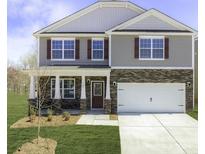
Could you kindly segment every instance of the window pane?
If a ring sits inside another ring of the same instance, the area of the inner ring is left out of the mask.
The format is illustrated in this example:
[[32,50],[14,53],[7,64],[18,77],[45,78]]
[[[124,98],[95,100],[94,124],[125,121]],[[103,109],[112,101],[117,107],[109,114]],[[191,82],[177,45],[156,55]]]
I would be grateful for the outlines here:
[[52,89],[52,92],[51,97],[54,98],[55,96],[55,89]]
[[52,58],[55,59],[62,59],[62,50],[53,50],[52,53]]
[[52,81],[51,83],[52,85],[51,84],[52,88],[55,88],[55,80],[50,80]]
[[102,83],[94,83],[94,96],[102,96]]
[[74,50],[64,50],[64,59],[74,59]]
[[64,87],[62,86],[63,82],[61,78],[60,81],[60,88]]
[[93,49],[103,49],[103,40],[93,40]]
[[64,49],[74,49],[74,40],[65,40],[64,43]]
[[52,40],[52,48],[55,49],[62,49],[62,40]]
[[153,49],[153,58],[163,58],[163,49]]
[[151,58],[151,49],[140,49],[140,58]]
[[93,59],[103,59],[103,50],[93,50]]
[[140,48],[151,48],[151,39],[140,39]]
[[74,90],[66,89],[64,89],[64,98],[74,98]]
[[74,80],[64,80],[64,88],[74,88]]
[[153,48],[163,48],[163,39],[153,39]]

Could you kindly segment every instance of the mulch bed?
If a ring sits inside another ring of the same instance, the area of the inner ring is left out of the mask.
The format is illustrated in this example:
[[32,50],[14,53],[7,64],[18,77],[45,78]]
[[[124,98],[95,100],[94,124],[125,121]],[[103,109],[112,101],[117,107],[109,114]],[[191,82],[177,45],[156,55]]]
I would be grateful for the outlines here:
[[47,138],[43,138],[39,137],[39,141],[38,139],[35,139],[31,142],[24,143],[20,148],[16,150],[17,151],[13,153],[15,154],[55,154],[55,149],[57,145],[57,142],[54,140]]
[[110,114],[110,120],[118,120],[118,115],[116,114]]
[[[52,116],[52,121],[48,121],[48,117],[40,117],[40,121],[41,127],[48,126],[56,126],[71,125],[76,124],[76,122],[80,119],[80,115],[71,115],[69,120],[67,121],[65,121],[63,117],[59,115],[57,116]],[[12,125],[11,124],[10,128],[20,128],[37,127],[38,125],[38,117],[37,117],[31,122],[29,117],[25,117],[21,119],[16,122]]]

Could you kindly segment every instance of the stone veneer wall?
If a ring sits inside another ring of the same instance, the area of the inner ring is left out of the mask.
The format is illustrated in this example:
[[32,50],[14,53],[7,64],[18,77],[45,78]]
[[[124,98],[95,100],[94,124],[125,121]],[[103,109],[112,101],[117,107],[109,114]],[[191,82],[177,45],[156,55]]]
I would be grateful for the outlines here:
[[[79,76],[80,77],[76,76],[72,76],[74,77],[60,77],[63,78],[75,78],[75,99],[63,99],[60,101],[61,105],[62,108],[67,109],[80,109],[80,104],[81,88],[81,77]],[[51,102],[51,79],[56,77],[41,77],[41,78],[40,82],[44,82],[45,83],[49,78],[49,81],[46,85],[46,99],[48,103]]]
[[[60,77],[63,78],[75,78],[75,99],[64,99],[60,101],[62,108],[69,109],[80,109],[80,105],[81,99],[80,100],[81,94],[81,77],[75,76],[71,77]],[[90,110],[91,104],[90,96],[91,92],[91,83],[88,83],[87,81],[89,78],[91,82],[92,80],[99,81],[104,81],[104,96],[106,96],[105,91],[106,93],[106,77],[100,77],[86,76],[85,80],[86,84],[86,102],[87,110]],[[46,99],[48,103],[51,102],[51,79],[56,77],[41,77],[41,82],[45,83],[47,80],[48,78],[49,80],[49,81],[46,85]]]
[[112,102],[111,103],[112,113],[116,113],[117,111],[117,85],[115,86],[114,87],[112,83],[115,81],[116,83],[123,82],[149,83],[149,82],[156,83],[185,83],[189,82],[191,83],[190,87],[186,86],[186,110],[188,111],[192,109],[193,107],[193,70],[179,70],[157,69],[153,70],[149,69],[113,69],[111,72],[110,76],[110,80],[111,86],[110,84]]

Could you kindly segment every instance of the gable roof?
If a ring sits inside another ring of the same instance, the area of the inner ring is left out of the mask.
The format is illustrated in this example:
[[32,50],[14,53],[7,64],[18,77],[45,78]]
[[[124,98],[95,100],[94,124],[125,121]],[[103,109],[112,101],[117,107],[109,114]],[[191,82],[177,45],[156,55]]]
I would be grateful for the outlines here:
[[[71,30],[71,32],[76,32],[74,31],[83,32],[104,32],[108,29],[118,24],[126,21],[146,11],[142,8],[130,2],[125,2],[121,1],[123,2],[97,2],[83,9],[56,22],[52,24],[51,24],[44,28],[34,33],[33,35],[36,36],[43,33],[54,32],[68,32],[67,29]],[[99,29],[94,29],[91,26],[91,30],[84,28],[84,30],[80,31],[78,30],[76,25],[80,26],[82,30],[82,24],[85,24],[85,28],[87,23],[91,24],[89,23],[92,21],[96,21],[95,25],[96,24],[100,25],[100,21],[98,21],[99,16],[98,18],[97,14],[101,15],[105,21],[106,20],[107,20],[107,24],[105,24],[103,28]],[[111,21],[111,16],[115,16],[113,15],[117,16],[115,20]],[[124,16],[123,14],[119,14],[119,12],[123,13],[124,11]],[[110,12],[113,13],[109,15]],[[111,22],[112,21],[112,24],[110,24]],[[95,19],[92,18],[96,17],[95,18]]]
[[[159,30],[166,31],[184,31],[196,33],[196,30],[180,22],[161,12],[155,9],[151,9],[133,18],[132,19],[118,25],[108,30],[106,33],[109,33],[115,31],[119,31],[117,32],[124,31],[139,31],[146,30],[151,31],[151,30],[155,31]],[[151,20],[153,21],[150,21]],[[148,23],[149,22],[151,23]]]

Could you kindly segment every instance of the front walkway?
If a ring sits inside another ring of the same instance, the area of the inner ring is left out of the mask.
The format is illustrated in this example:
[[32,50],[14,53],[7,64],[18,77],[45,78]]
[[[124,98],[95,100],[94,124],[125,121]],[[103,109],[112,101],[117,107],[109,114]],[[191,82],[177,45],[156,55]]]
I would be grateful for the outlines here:
[[198,128],[196,120],[185,114],[127,114],[118,116],[119,122],[120,137],[121,147],[121,153],[124,154],[138,154],[136,153],[143,154],[197,154],[197,130]]
[[118,126],[118,120],[110,120],[110,115],[106,114],[97,113],[99,114],[91,113],[92,114],[87,113],[89,114],[83,115],[81,117],[76,124],[79,125],[101,125],[114,126]]

